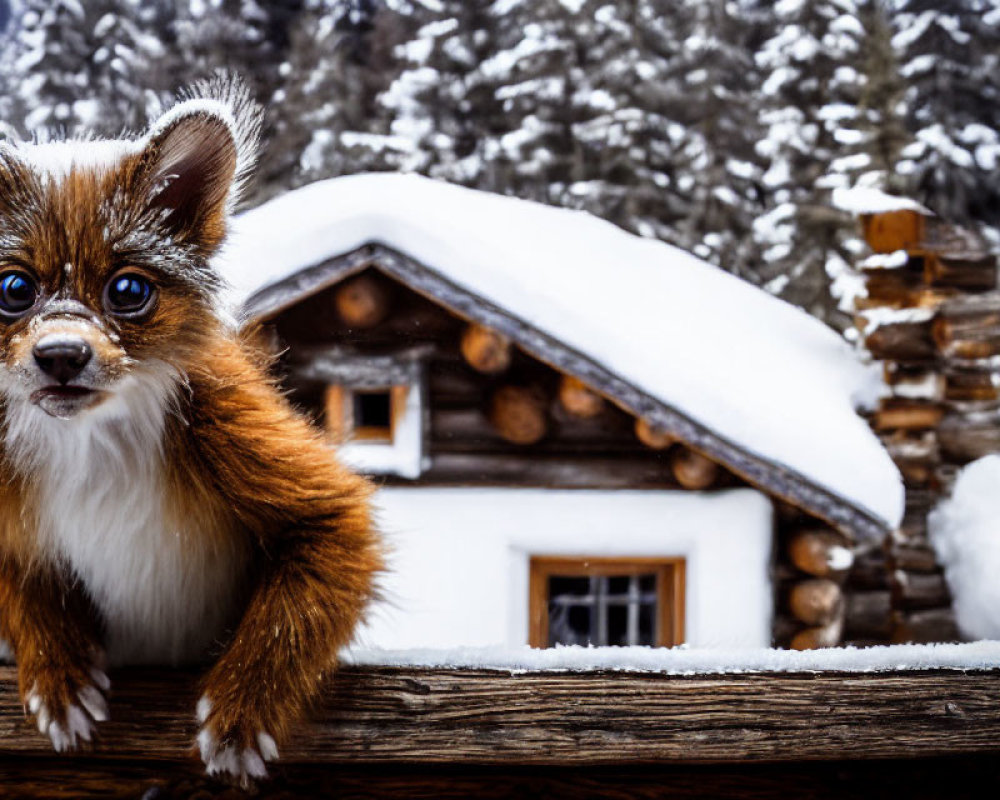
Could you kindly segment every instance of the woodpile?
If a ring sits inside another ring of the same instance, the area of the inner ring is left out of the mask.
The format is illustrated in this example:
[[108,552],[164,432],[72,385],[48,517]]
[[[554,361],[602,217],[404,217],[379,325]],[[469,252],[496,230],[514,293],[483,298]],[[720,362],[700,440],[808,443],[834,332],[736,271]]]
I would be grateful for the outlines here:
[[781,597],[778,604],[778,616],[785,616],[775,628],[784,632],[777,643],[796,649],[811,649],[836,646],[841,643],[846,621],[847,597],[845,585],[855,559],[854,551],[847,537],[830,527],[799,514],[779,515],[779,537],[782,547],[778,555]]
[[885,544],[889,584],[860,599],[847,598],[846,609],[877,629],[874,617],[883,617],[888,605],[890,641],[940,641],[957,639],[949,592],[926,536],[926,515],[947,492],[957,470],[970,461],[1000,449],[1000,298],[997,262],[984,240],[975,232],[909,209],[861,217],[865,238],[874,253],[857,264],[868,294],[857,301],[857,327],[863,344],[873,358],[882,361],[888,394],[871,416],[871,423],[902,472],[907,493],[907,509],[900,531]]

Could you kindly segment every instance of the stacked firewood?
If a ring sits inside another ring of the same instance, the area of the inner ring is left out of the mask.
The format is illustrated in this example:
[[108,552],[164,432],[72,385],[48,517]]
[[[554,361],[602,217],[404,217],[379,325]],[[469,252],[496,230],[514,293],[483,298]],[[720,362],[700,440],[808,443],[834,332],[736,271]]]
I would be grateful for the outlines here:
[[865,238],[873,252],[857,265],[868,295],[856,301],[856,327],[862,347],[883,366],[887,393],[871,416],[871,423],[901,470],[907,490],[906,514],[900,530],[887,545],[893,595],[892,634],[893,641],[937,641],[957,638],[948,590],[926,535],[927,512],[948,492],[957,469],[986,453],[1000,451],[1000,294],[997,290],[997,262],[984,241],[972,231],[946,223],[930,215],[907,209],[862,216]]

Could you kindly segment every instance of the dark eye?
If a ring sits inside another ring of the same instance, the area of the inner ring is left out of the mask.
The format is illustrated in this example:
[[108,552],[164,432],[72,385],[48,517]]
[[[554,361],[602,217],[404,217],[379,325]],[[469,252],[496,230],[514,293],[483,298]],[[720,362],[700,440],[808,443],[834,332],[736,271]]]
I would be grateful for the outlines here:
[[140,275],[132,273],[126,273],[114,277],[108,284],[105,291],[107,308],[114,313],[127,316],[139,314],[147,308],[153,295],[153,286],[148,280]]
[[7,271],[0,274],[0,312],[8,316],[20,316],[34,305],[38,292],[35,282],[28,274],[20,271]]

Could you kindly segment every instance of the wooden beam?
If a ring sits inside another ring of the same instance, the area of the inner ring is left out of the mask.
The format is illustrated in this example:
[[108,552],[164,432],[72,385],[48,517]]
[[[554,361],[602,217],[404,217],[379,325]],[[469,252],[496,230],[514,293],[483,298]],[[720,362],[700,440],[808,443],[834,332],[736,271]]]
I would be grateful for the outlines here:
[[[501,671],[360,667],[343,669],[332,682],[314,716],[282,750],[282,764],[290,764],[611,765],[927,757],[991,752],[1000,755],[1000,670],[969,672],[938,670],[860,674],[826,673],[786,673],[692,676],[615,672],[532,672],[512,675]],[[78,765],[136,760],[189,764],[195,732],[196,675],[188,672],[137,670],[112,674],[111,721],[102,725],[96,751],[72,757]],[[15,669],[0,667],[0,760],[34,758],[61,765],[67,757],[52,753],[47,742],[25,721],[15,688]]]

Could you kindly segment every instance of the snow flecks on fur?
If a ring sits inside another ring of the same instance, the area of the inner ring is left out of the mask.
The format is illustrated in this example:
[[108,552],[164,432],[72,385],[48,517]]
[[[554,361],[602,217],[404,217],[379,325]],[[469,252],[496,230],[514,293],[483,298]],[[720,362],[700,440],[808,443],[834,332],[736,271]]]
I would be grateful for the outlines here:
[[17,155],[25,160],[29,166],[37,172],[57,181],[64,180],[73,170],[93,170],[106,171],[114,169],[123,159],[138,152],[141,148],[141,143],[136,141],[115,140],[81,139],[82,140],[59,141],[18,145],[16,149]]

